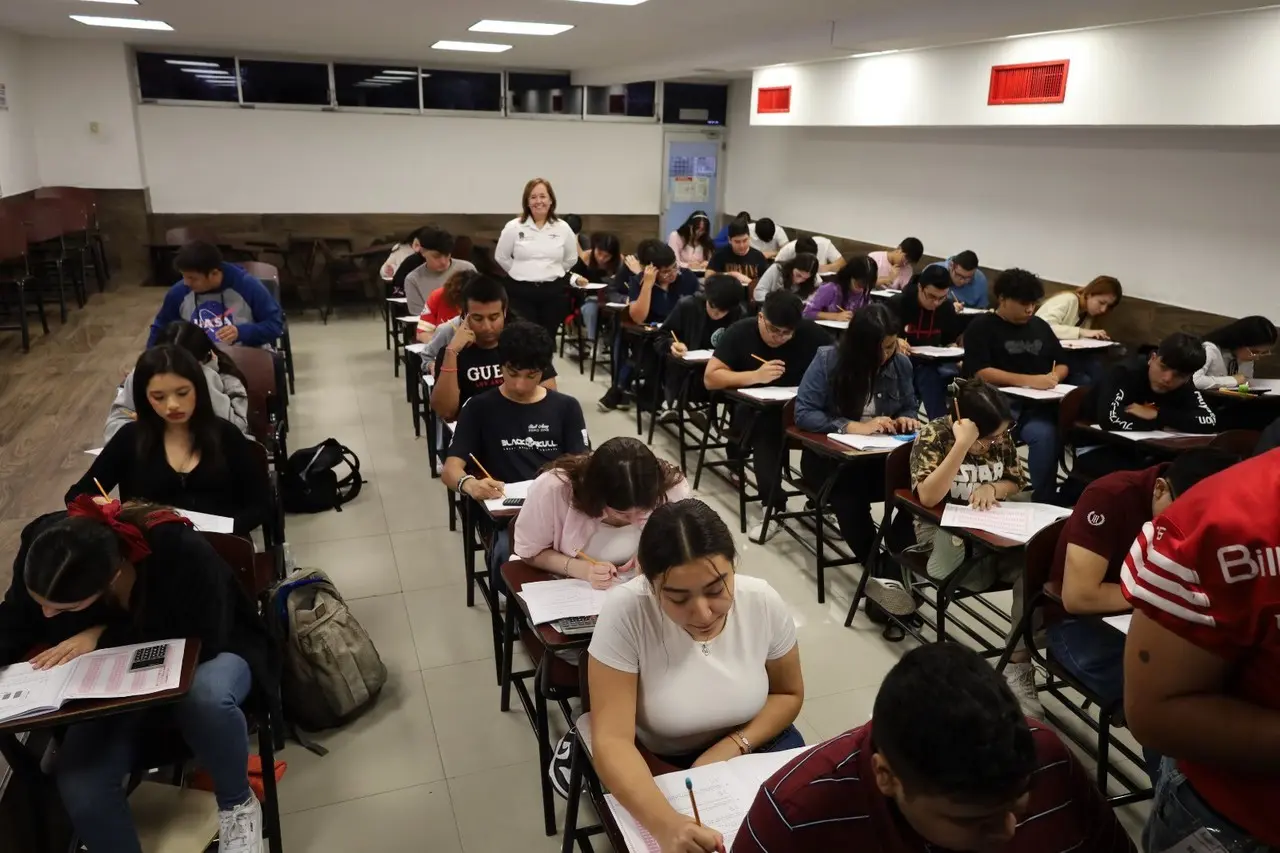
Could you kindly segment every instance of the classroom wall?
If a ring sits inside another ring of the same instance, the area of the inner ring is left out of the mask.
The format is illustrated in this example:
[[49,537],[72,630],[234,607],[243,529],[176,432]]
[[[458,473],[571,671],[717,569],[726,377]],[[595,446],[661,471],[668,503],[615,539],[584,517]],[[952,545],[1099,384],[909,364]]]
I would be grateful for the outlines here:
[[7,109],[0,109],[0,196],[10,196],[27,192],[40,186],[34,135],[33,97],[30,85],[31,77],[28,66],[24,40],[15,34],[0,29],[0,82],[5,88]]
[[142,157],[155,213],[517,213],[524,182],[537,175],[553,182],[562,211],[584,214],[656,215],[661,200],[662,129],[659,125],[280,110],[259,110],[143,105],[138,108]]
[[1026,266],[1046,278],[1081,285],[1100,273],[1118,276],[1129,294],[1189,309],[1226,314],[1264,313],[1277,318],[1275,274],[1280,268],[1280,246],[1273,237],[1280,210],[1280,130],[1069,128],[877,128],[767,127],[750,124],[752,85],[744,80],[731,86],[727,153],[726,210],[741,210],[810,230],[888,246],[911,234],[922,239],[927,253],[944,256],[971,247],[986,267]]
[[140,165],[130,67],[132,60],[126,45],[109,41],[31,38],[26,40],[31,90],[34,101],[34,134],[38,155],[41,186],[76,186],[103,189],[137,189],[145,186]]
[[[1280,7],[1245,12],[999,40],[940,49],[912,51],[804,65],[763,68],[755,72],[755,86],[792,86],[789,113],[753,115],[755,124],[845,126],[1149,126],[1280,126],[1280,99],[1274,98],[1274,81],[1280,77]],[[991,66],[1057,60],[1070,60],[1064,103],[988,106]]]

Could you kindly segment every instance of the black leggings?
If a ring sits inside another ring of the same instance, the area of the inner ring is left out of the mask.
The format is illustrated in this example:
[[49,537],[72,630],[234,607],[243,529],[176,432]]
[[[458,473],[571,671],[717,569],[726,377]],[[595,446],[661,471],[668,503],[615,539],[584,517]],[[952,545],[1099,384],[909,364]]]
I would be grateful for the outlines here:
[[528,282],[509,279],[506,284],[510,306],[519,318],[532,322],[546,329],[554,341],[556,335],[568,314],[570,306],[567,278],[562,278],[545,282]]
[[[875,528],[870,509],[872,503],[882,501],[885,493],[884,467],[886,462],[879,454],[862,459],[857,459],[843,465],[827,500],[827,504],[836,516],[841,534],[858,561],[865,563],[870,554],[875,535]],[[807,485],[815,489],[821,488],[835,463],[828,457],[806,450],[801,455],[801,475]]]

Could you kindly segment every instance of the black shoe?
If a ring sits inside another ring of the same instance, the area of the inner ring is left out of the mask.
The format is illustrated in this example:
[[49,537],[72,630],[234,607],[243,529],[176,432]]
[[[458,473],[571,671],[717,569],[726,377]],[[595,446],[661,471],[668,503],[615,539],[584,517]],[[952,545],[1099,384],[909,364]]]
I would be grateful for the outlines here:
[[571,766],[572,748],[574,735],[572,731],[561,738],[555,749],[547,771],[553,790],[562,798],[567,800],[569,796],[569,785],[571,777]]
[[598,410],[602,412],[608,412],[620,408],[623,400],[623,394],[619,388],[611,387],[597,403]]
[[618,410],[626,411],[631,409],[635,398],[631,392],[625,391],[619,391],[619,398],[616,406]]

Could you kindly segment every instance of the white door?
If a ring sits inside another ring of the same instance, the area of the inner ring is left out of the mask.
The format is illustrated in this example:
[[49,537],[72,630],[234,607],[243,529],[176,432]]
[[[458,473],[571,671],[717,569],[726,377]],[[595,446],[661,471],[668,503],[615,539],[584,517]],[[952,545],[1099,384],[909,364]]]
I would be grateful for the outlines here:
[[712,222],[711,232],[715,234],[720,204],[721,190],[719,179],[723,150],[723,130],[669,131],[664,134],[664,149],[662,207],[662,239],[678,228],[694,211],[704,211]]

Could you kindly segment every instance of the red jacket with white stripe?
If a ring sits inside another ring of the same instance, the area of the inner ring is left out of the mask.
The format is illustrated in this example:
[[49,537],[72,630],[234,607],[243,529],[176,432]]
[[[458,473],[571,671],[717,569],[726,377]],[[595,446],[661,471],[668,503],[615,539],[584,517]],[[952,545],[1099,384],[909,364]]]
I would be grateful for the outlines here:
[[[1259,706],[1280,712],[1280,450],[1274,450],[1200,482],[1151,523],[1145,525],[1122,570],[1122,588],[1127,599],[1148,617],[1179,636],[1231,663],[1230,694]],[[1203,799],[1222,815],[1267,844],[1280,845],[1280,774],[1256,775],[1185,760],[1179,766]]]

